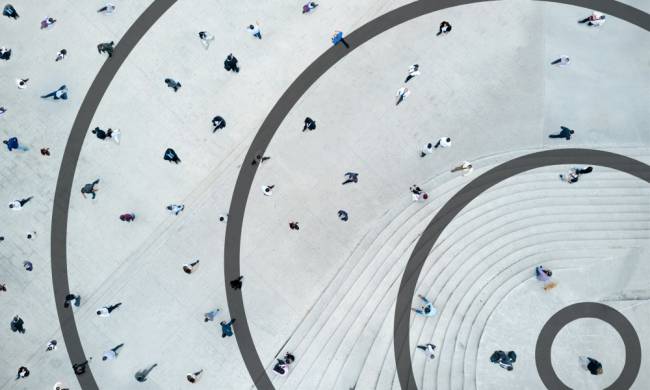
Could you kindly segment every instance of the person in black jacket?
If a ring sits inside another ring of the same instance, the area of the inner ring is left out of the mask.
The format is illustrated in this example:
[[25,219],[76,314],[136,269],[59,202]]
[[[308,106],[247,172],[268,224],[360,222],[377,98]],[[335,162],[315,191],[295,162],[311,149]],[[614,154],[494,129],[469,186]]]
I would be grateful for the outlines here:
[[239,73],[239,68],[237,64],[238,62],[237,58],[231,53],[230,53],[224,62],[224,68],[228,71],[232,71],[236,73]]

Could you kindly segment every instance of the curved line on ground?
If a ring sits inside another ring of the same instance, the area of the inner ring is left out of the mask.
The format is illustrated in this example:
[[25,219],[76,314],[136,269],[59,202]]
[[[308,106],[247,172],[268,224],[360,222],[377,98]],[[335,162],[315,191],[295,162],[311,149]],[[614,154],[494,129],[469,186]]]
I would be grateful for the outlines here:
[[[67,269],[67,229],[70,200],[74,176],[85,137],[93,117],[107,89],[121,66],[138,42],[160,17],[174,4],[177,0],[155,0],[138,18],[122,37],[115,48],[113,56],[105,61],[86,94],[75,119],[64,152],[57,180],[52,214],[51,233],[51,268],[54,297],[58,318],[66,348],[71,364],[83,362],[87,360],[80,338],[72,310],[63,308],[63,301],[69,292],[69,283]],[[85,374],[77,376],[80,385],[83,390],[94,390],[98,387],[89,365]]]

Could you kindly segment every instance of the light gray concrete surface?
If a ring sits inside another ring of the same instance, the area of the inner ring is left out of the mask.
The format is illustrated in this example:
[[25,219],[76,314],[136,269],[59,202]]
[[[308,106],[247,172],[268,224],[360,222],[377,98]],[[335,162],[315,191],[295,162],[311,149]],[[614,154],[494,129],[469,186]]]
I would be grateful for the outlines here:
[[[348,55],[311,88],[280,127],[266,154],[272,157],[258,172],[245,217],[242,244],[243,291],[250,325],[260,356],[271,368],[276,355],[290,349],[298,358],[287,377],[273,377],[277,389],[399,389],[392,353],[392,308],[403,266],[422,228],[447,199],[472,177],[453,176],[448,169],[465,159],[475,163],[475,176],[502,161],[531,151],[562,146],[593,147],[619,152],[648,162],[650,40],[645,31],[612,17],[598,30],[575,23],[591,11],[568,6],[524,1],[508,1],[452,8],[416,19],[386,32]],[[300,14],[300,2],[178,1],[144,37],[115,78],[95,116],[93,126],[120,128],[123,137],[120,146],[88,136],[78,165],[73,190],[101,177],[97,200],[72,197],[69,225],[68,264],[72,291],[81,294],[84,302],[75,315],[81,338],[100,388],[183,388],[185,372],[206,369],[198,388],[252,388],[234,339],[221,339],[217,321],[227,318],[222,267],[224,225],[216,221],[227,209],[240,163],[251,140],[272,105],[301,71],[328,47],[332,30],[350,31],[406,1],[324,1],[312,16]],[[537,170],[503,183],[481,197],[453,223],[432,253],[421,278],[421,291],[433,298],[441,313],[433,319],[412,318],[414,369],[420,388],[479,389],[542,389],[533,360],[535,338],[545,321],[561,307],[583,300],[603,301],[622,311],[638,330],[642,345],[649,345],[647,264],[649,207],[647,184],[601,168],[572,187],[558,181],[557,174],[568,166]],[[118,39],[149,3],[117,1],[114,15],[96,15],[103,2],[17,3],[20,20],[0,19],[0,44],[15,49],[11,61],[0,63],[1,104],[10,110],[0,118],[1,137],[16,136],[32,149],[24,154],[0,152],[3,202],[34,194],[34,200],[18,213],[1,208],[0,281],[10,290],[0,294],[0,311],[7,325],[15,313],[25,318],[27,335],[13,334],[6,325],[1,328],[0,387],[15,389],[50,388],[58,380],[78,388],[67,361],[52,298],[48,235],[54,186],[67,136],[82,99],[105,58],[94,51],[98,42]],[[602,388],[613,381],[623,364],[621,339],[606,325],[584,320],[563,329],[553,348],[553,365],[562,379],[574,388]],[[520,357],[512,373],[492,365],[487,358],[494,349],[515,349]],[[531,274],[540,261],[555,270],[559,286],[545,294]],[[601,355],[606,374],[597,378],[578,370],[577,354]],[[423,74],[408,83],[412,95],[397,108],[393,99],[412,63],[419,63]],[[452,136],[453,146],[422,159],[418,155],[421,146],[442,136]],[[43,101],[37,97],[66,83],[71,91],[69,101]],[[415,182],[433,195],[427,204],[412,204],[408,188]],[[437,359],[428,363],[414,345],[431,341],[439,347]],[[160,363],[146,384],[136,384],[132,374],[154,362]],[[230,51],[240,59],[240,74],[225,73],[221,63]],[[546,138],[565,124],[578,132],[570,142]],[[95,316],[95,308],[120,301],[124,303],[109,319]],[[101,362],[101,353],[121,342],[126,343],[117,361]],[[165,148],[173,146],[183,161],[178,167],[161,160]],[[195,34],[205,28],[217,37],[206,51]],[[210,121],[217,113],[227,119],[227,128],[212,135]],[[203,323],[202,314],[216,306],[224,309],[215,323]],[[302,121],[307,114],[319,123],[316,132],[301,133]],[[244,28],[258,19],[264,39],[254,40]],[[181,271],[182,263],[200,258],[199,271],[189,276]],[[342,187],[343,172],[360,172],[360,183]],[[634,388],[643,389],[650,384],[646,360]],[[567,68],[550,67],[549,62],[564,53],[573,60]],[[454,25],[450,36],[434,37],[441,19]],[[19,365],[29,366],[32,375],[22,382],[12,380]],[[175,217],[164,210],[168,203],[184,203],[187,210]],[[39,21],[49,15],[60,21],[48,31],[38,30]],[[162,82],[167,76],[179,80],[183,87],[175,94]],[[13,82],[18,77],[30,77],[30,87],[19,91]],[[117,218],[123,212],[136,212],[136,221],[128,225]],[[272,197],[264,197],[258,188],[269,183],[277,186]],[[68,48],[68,58],[55,64],[53,57],[60,48]],[[45,353],[46,342],[59,339],[59,350]],[[347,224],[336,219],[339,208],[351,213]],[[23,234],[32,229],[40,232],[35,242],[27,241]],[[300,220],[301,231],[289,231],[288,220]],[[36,264],[31,274],[21,268],[25,258]],[[41,146],[50,146],[52,157],[38,155]],[[632,5],[648,10],[647,3],[633,0]]]

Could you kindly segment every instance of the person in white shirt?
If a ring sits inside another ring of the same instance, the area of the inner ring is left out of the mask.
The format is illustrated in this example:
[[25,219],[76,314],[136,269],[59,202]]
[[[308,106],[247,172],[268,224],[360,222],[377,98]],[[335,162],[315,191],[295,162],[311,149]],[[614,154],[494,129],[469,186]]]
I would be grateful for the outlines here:
[[419,70],[419,65],[417,64],[413,64],[409,69],[409,73],[406,79],[405,78],[405,83],[406,83],[411,79],[421,74],[421,73]]
[[434,147],[436,148],[441,147],[446,148],[451,147],[451,138],[449,137],[443,137],[439,139]]
[[64,59],[67,54],[67,50],[65,49],[61,49],[57,54],[56,59],[55,57],[55,62],[57,62]]
[[96,314],[101,317],[109,317],[112,311],[113,311],[123,304],[121,302],[116,304],[102,307],[96,311]]
[[103,354],[102,359],[103,361],[116,359],[118,356],[118,351],[124,344],[125,343],[121,343]]
[[429,359],[433,359],[435,358],[434,351],[436,347],[436,346],[430,343],[429,343],[425,345],[418,345],[417,348],[423,350],[427,357],[431,358]]
[[33,197],[31,195],[30,197],[14,201],[9,204],[9,208],[16,211],[21,210],[24,205],[30,201]]
[[397,99],[396,106],[398,105],[407,98],[410,94],[410,93],[409,89],[404,86],[399,89],[396,94]]
[[267,186],[263,186],[261,187],[264,195],[267,196],[272,196],[273,192],[274,191],[272,191],[275,186],[276,185],[269,185]]
[[418,295],[418,296],[421,300],[423,304],[420,308],[416,309],[417,308],[412,308],[411,310],[422,316],[432,316],[436,315],[437,311],[437,310],[427,298],[419,294]]
[[167,210],[168,210],[175,215],[177,215],[182,211],[184,210],[184,205],[171,204],[167,206]]
[[192,373],[186,375],[186,379],[191,383],[195,383],[199,380],[201,375],[203,371],[203,369],[199,370],[199,371]]
[[110,3],[107,3],[106,5],[101,8],[96,12],[101,13],[109,14],[113,12],[116,8],[116,6]]
[[16,85],[17,85],[19,89],[23,89],[27,87],[27,84],[29,80],[29,78],[25,79],[16,79]]
[[592,15],[584,19],[578,21],[578,23],[582,24],[587,23],[587,25],[592,26],[599,26],[603,24],[605,22],[606,16],[599,12],[595,11],[593,11]]
[[422,159],[424,157],[428,154],[432,154],[434,149],[434,145],[432,143],[428,143],[424,145],[421,151],[420,157],[421,155]]
[[247,27],[248,31],[255,37],[256,37],[261,40],[262,39],[261,30],[259,24],[260,23],[256,21],[256,22],[254,25],[252,24]]
[[551,65],[565,66],[569,64],[570,60],[569,56],[563,55],[559,58],[557,59],[552,62]]
[[205,48],[206,49],[208,49],[211,41],[214,40],[215,37],[208,32],[206,31],[202,31],[198,33],[199,39],[200,37],[201,42]]

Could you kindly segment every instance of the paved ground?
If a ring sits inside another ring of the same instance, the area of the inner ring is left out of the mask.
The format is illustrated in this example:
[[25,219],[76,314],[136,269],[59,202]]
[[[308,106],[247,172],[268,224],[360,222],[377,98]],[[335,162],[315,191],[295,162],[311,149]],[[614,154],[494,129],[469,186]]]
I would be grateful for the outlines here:
[[[519,0],[451,8],[400,25],[358,48],[317,81],[286,118],[266,153],[273,158],[260,168],[250,193],[242,240],[242,271],[245,276],[244,298],[252,333],[262,360],[271,368],[275,357],[290,349],[298,358],[287,377],[272,376],[277,389],[398,389],[392,346],[393,305],[402,271],[420,231],[443,204],[474,176],[505,160],[533,151],[570,145],[610,150],[650,162],[648,127],[650,42],[645,31],[612,17],[598,30],[575,23],[591,11],[563,5]],[[198,1],[176,3],[154,26],[120,68],[91,125],[122,130],[121,145],[87,137],[75,176],[69,223],[68,261],[71,289],[84,297],[75,318],[99,388],[183,388],[185,373],[205,368],[200,388],[252,388],[234,339],[221,339],[217,323],[203,323],[203,313],[217,306],[226,311],[222,257],[225,226],[216,219],[228,210],[233,184],[247,147],[270,108],[302,70],[328,47],[332,29],[350,31],[406,1],[324,1],[313,15],[300,15],[299,4]],[[650,220],[647,184],[602,167],[571,187],[556,178],[570,167],[548,167],[506,181],[472,203],[445,232],[421,275],[418,291],[432,298],[440,314],[432,319],[411,318],[414,371],[421,389],[543,389],[533,359],[534,343],[543,324],[553,313],[572,303],[589,300],[607,303],[626,315],[640,334],[642,345],[649,345],[647,259]],[[0,19],[0,43],[15,50],[10,61],[0,63],[1,104],[10,110],[0,118],[0,135],[17,136],[32,150],[0,154],[1,197],[6,202],[33,194],[35,199],[19,212],[1,208],[0,280],[9,290],[0,294],[0,312],[7,324],[16,313],[25,319],[27,333],[21,336],[1,327],[0,388],[49,388],[58,380],[78,389],[69,367],[52,298],[48,235],[55,182],[67,136],[84,95],[105,58],[94,51],[97,42],[118,39],[149,3],[119,1],[114,15],[96,15],[100,2],[84,5],[69,1],[54,5],[15,4],[22,16],[18,21]],[[583,319],[563,328],[553,347],[553,365],[564,382],[576,389],[604,388],[616,378],[624,361],[622,342],[610,326]],[[513,372],[504,371],[487,360],[494,349],[516,350],[519,356]],[[540,262],[554,270],[559,287],[545,294],[531,272]],[[395,108],[394,97],[412,63],[421,65],[422,75],[407,83],[413,94]],[[605,375],[596,378],[578,368],[579,354],[596,356],[605,366]],[[442,136],[451,136],[454,147],[420,159],[419,147]],[[37,98],[64,83],[70,88],[70,100],[54,102]],[[413,203],[407,189],[415,182],[431,194],[430,203]],[[77,189],[101,177],[96,201],[77,196]],[[241,74],[226,74],[221,63],[230,51],[240,59]],[[414,345],[432,341],[440,349],[435,360],[427,362]],[[448,171],[462,160],[474,161],[475,173],[465,178]],[[546,138],[564,124],[578,132],[570,142]],[[157,361],[158,365],[145,385],[132,380],[137,370]],[[117,361],[101,362],[101,353],[123,341],[126,345]],[[95,316],[95,308],[120,301],[124,303],[109,319]],[[165,148],[174,147],[183,161],[178,167],[161,160]],[[212,135],[209,120],[218,113],[228,121],[227,129]],[[205,28],[217,37],[205,51],[195,34]],[[650,367],[645,359],[635,389],[650,385]],[[440,20],[450,20],[454,29],[448,37],[434,37]],[[184,275],[180,265],[196,258],[202,260],[197,274]],[[259,19],[264,39],[252,39],[244,27]],[[301,133],[302,121],[307,114],[319,123],[316,132]],[[341,187],[345,171],[360,172],[360,183]],[[573,60],[567,68],[550,67],[550,61],[565,53]],[[168,203],[184,203],[187,209],[176,218],[165,211]],[[36,27],[45,15],[60,21],[45,32]],[[167,76],[183,82],[176,94],[162,83]],[[13,381],[20,364],[31,368],[29,379]],[[17,77],[30,77],[30,87],[21,91],[13,85]],[[138,216],[135,224],[120,222],[118,215],[132,211]],[[277,185],[273,197],[264,197],[259,188],[270,183]],[[60,349],[44,353],[47,340],[59,339]],[[54,63],[54,56],[61,47],[69,51],[68,59]],[[339,208],[351,213],[347,224],[336,219]],[[300,221],[300,232],[288,230],[288,220]],[[29,274],[21,266],[27,258],[36,266]],[[34,242],[23,238],[30,229],[39,232]],[[636,0],[629,3],[649,12],[649,4]],[[38,155],[42,146],[50,146],[52,157]]]

